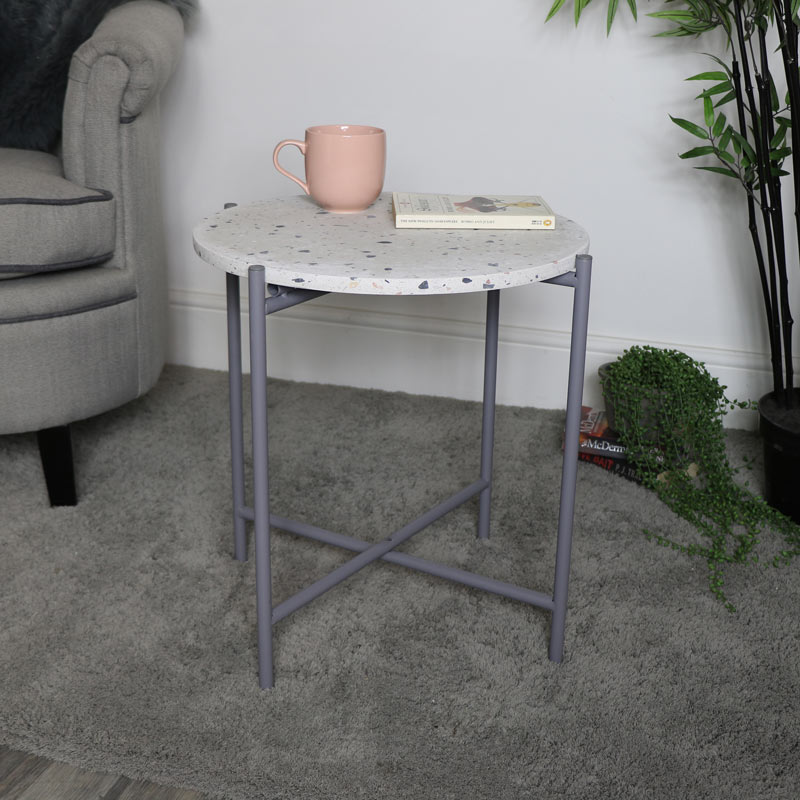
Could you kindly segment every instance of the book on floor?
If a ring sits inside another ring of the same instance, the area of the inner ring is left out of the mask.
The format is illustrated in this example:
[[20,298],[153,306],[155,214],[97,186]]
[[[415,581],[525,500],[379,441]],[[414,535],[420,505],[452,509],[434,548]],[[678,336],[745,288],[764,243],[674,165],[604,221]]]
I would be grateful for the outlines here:
[[[579,433],[578,460],[593,464],[613,473],[638,483],[642,482],[641,473],[633,463],[628,459],[627,450],[616,431],[610,428],[605,410],[583,405]],[[697,477],[699,469],[697,464],[686,458],[681,467],[692,478]],[[657,476],[660,481],[666,479],[667,473],[665,472]],[[658,460],[663,462],[663,454],[658,453]],[[565,445],[562,439],[562,450]]]
[[588,462],[632,481],[641,482],[641,478],[636,469],[627,459],[626,449],[620,440],[619,434],[609,427],[605,410],[583,405],[580,424],[578,457],[580,461]]
[[556,218],[551,208],[540,196],[460,195],[421,194],[393,192],[392,196],[396,228],[538,229],[551,231],[556,225]]

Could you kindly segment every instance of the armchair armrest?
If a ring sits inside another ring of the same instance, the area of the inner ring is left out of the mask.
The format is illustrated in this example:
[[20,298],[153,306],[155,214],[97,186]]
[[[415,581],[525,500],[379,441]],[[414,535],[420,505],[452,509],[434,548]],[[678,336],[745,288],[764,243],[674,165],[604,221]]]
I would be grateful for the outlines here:
[[62,147],[65,175],[68,179],[83,185],[114,190],[115,174],[120,169],[118,149],[111,146],[119,141],[119,126],[131,123],[147,113],[172,74],[180,59],[183,41],[183,24],[180,14],[171,6],[158,0],[131,0],[109,11],[90,39],[80,46],[72,57],[63,118]]
[[110,56],[118,58],[128,69],[129,73],[120,104],[120,116],[124,119],[138,116],[150,100],[160,92],[178,64],[181,54],[183,38],[183,26],[180,16],[172,7],[156,0],[137,0],[119,6],[108,13],[91,38],[82,45],[73,56],[69,76],[70,80],[89,84],[92,71],[101,59]]

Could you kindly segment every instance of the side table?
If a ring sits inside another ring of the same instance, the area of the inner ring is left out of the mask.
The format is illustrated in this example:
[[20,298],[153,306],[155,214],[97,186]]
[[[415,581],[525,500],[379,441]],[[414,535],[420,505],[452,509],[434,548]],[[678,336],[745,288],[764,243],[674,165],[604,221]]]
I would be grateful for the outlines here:
[[[370,563],[381,559],[524,602],[551,611],[550,660],[562,661],[577,470],[578,441],[584,374],[592,260],[587,232],[571,220],[559,216],[554,231],[394,229],[390,194],[385,193],[364,213],[343,215],[326,212],[304,195],[241,206],[231,205],[200,223],[193,232],[195,251],[207,263],[226,271],[234,534],[234,555],[239,561],[247,559],[246,521],[254,522],[258,632],[259,682],[262,688],[273,687],[272,626]],[[394,296],[484,292],[487,298],[480,478],[378,543],[373,544],[271,513],[269,499],[266,339],[266,316],[331,292]],[[398,552],[394,548],[469,499],[479,494],[478,537],[489,537],[500,291],[538,281],[574,289],[565,431],[554,584],[547,594]],[[358,555],[273,608],[271,585],[270,526],[354,551]],[[239,277],[248,277],[253,473],[255,490],[252,507],[245,503],[243,413]]]

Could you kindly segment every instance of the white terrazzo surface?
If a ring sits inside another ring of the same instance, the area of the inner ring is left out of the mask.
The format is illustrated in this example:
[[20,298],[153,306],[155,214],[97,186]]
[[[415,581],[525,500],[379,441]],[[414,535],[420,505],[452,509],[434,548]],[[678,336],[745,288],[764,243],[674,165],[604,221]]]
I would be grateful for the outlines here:
[[442,294],[507,288],[545,280],[574,269],[574,256],[588,251],[589,235],[576,223],[558,215],[556,230],[501,230],[491,229],[435,230],[395,229],[390,192],[382,194],[368,210],[357,214],[327,213],[305,194],[229,208],[204,220],[193,231],[195,251],[206,263],[244,277],[251,265],[264,265],[268,284],[341,293],[396,295]]

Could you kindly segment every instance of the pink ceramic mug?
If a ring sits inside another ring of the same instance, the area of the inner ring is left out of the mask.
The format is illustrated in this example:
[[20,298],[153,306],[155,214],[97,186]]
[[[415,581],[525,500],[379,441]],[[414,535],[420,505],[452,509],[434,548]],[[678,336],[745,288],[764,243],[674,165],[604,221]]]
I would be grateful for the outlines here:
[[[307,128],[304,142],[293,140],[282,140],[274,150],[273,161],[277,170],[294,181],[326,210],[341,213],[352,213],[363,211],[373,203],[382,190],[385,172],[386,152],[386,132],[378,127],[358,125],[322,125]],[[293,145],[299,148],[305,158],[305,182],[281,167],[278,161],[278,153],[285,145]]]

